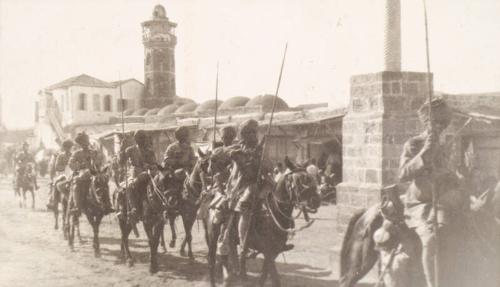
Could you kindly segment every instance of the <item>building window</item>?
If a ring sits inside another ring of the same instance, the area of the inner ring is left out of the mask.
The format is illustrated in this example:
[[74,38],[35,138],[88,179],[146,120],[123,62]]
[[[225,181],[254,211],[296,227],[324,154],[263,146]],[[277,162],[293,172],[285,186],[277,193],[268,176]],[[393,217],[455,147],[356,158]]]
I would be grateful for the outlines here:
[[100,111],[101,109],[101,102],[100,95],[96,94],[94,94],[93,97],[93,105],[94,111]]
[[82,93],[80,94],[79,95],[79,99],[78,106],[79,110],[83,111],[87,110],[87,95],[83,93]]
[[104,111],[109,111],[107,112],[111,111],[111,96],[109,95],[105,95],[104,98]]
[[117,110],[120,112],[126,110],[128,107],[128,103],[126,99],[118,99],[117,102]]

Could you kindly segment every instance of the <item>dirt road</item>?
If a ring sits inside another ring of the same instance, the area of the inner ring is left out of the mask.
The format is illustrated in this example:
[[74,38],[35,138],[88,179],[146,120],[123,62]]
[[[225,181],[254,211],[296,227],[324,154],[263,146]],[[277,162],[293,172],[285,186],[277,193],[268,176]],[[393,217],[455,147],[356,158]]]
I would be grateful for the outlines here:
[[[0,286],[155,286],[207,286],[206,246],[202,236],[202,227],[195,225],[194,230],[193,250],[195,254],[195,262],[179,256],[178,248],[170,249],[159,256],[160,272],[151,276],[148,271],[148,246],[141,226],[141,237],[135,238],[132,234],[130,245],[137,264],[132,267],[128,267],[119,261],[120,234],[116,219],[112,216],[104,217],[100,235],[102,257],[94,258],[91,242],[91,229],[85,218],[81,218],[81,233],[84,241],[76,244],[75,252],[70,252],[60,230],[53,230],[53,214],[46,211],[45,206],[47,195],[47,180],[40,180],[41,189],[37,193],[37,201],[35,210],[19,208],[11,188],[10,179],[0,178]],[[315,215],[316,221],[313,226],[298,234],[290,241],[296,245],[295,249],[279,257],[278,269],[282,276],[283,286],[303,287],[337,286],[336,272],[330,273],[329,249],[339,243],[339,237],[335,231],[335,207],[326,205]],[[254,286],[262,261],[258,258],[250,262],[249,270],[252,276],[249,281],[237,286]],[[178,236],[178,246],[184,235],[180,220],[177,224]],[[170,232],[165,230],[166,239],[170,239]]]

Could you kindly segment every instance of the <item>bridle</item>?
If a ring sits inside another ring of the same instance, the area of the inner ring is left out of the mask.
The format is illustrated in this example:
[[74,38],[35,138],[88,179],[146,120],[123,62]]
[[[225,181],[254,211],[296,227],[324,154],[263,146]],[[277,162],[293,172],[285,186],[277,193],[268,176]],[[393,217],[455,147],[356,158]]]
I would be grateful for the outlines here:
[[[285,188],[288,193],[289,201],[278,198],[275,194],[276,189],[278,184],[273,184],[273,188],[271,192],[270,191],[266,197],[265,195],[265,204],[269,213],[275,224],[280,230],[292,236],[297,232],[302,230],[311,226],[315,219],[310,219],[307,214],[309,212],[313,213],[317,212],[317,209],[311,209],[306,206],[300,202],[300,192],[298,187],[294,185],[293,179],[291,175],[297,172],[303,172],[303,170],[298,171],[292,171],[284,175],[283,181],[285,181]],[[271,205],[270,198],[271,198],[274,204],[275,208],[281,216],[285,217],[288,221],[293,221],[299,217],[303,213],[306,221],[305,225],[299,228],[294,228],[292,229],[283,227],[279,221],[274,213]],[[285,205],[292,209],[295,208],[299,209],[299,213],[294,217],[286,215],[284,211],[280,208],[280,204]],[[308,189],[312,187],[306,185],[302,184],[302,187]]]

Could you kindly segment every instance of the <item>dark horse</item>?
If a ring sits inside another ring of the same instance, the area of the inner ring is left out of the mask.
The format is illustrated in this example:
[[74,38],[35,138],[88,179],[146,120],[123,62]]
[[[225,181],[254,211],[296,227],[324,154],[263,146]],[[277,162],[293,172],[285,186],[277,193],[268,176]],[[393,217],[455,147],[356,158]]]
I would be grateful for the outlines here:
[[[185,236],[181,244],[180,253],[181,256],[186,256],[185,247],[187,246],[188,250],[187,255],[190,259],[194,259],[191,243],[192,241],[192,229],[197,217],[197,212],[200,206],[200,197],[202,190],[207,190],[207,179],[206,177],[209,161],[210,154],[205,154],[200,150],[198,150],[199,158],[194,167],[191,173],[185,180],[182,193],[175,201],[174,208],[167,208],[167,216],[172,235],[170,243],[171,248],[175,247],[176,236],[175,223],[175,219],[179,214],[182,218]],[[203,222],[206,240],[207,238],[206,219]],[[165,249],[162,233],[162,241],[161,243]]]
[[30,192],[32,200],[31,208],[34,209],[35,207],[35,191],[34,193],[36,182],[36,174],[32,164],[28,164],[25,170],[17,175],[14,183],[16,196],[20,197],[19,198],[19,207],[26,207],[27,205],[26,192]]
[[[139,201],[142,205],[142,219],[145,231],[147,235],[150,249],[150,272],[155,273],[158,271],[157,252],[160,241],[160,237],[163,233],[165,221],[164,213],[170,214],[174,213],[173,209],[177,210],[182,218],[186,235],[181,247],[181,255],[185,256],[185,247],[187,244],[188,250],[188,256],[194,259],[191,247],[192,236],[191,231],[196,218],[196,214],[199,204],[199,197],[204,185],[203,170],[207,165],[205,158],[200,152],[200,158],[197,162],[191,174],[188,178],[182,178],[182,174],[162,170],[155,176],[150,175],[151,180],[144,183],[143,186],[138,186],[139,196]],[[129,249],[128,242],[128,237],[132,228],[125,216],[119,219],[122,236],[122,242],[121,249],[123,258],[131,266],[134,262]]]
[[[403,210],[404,206],[399,196],[392,195],[384,196],[382,202],[366,210],[362,210],[354,215],[350,221],[342,245],[340,263],[340,287],[352,287],[368,273],[379,259],[382,266],[379,282],[388,287],[401,286],[425,286],[421,265],[421,247],[416,233],[404,224]],[[456,283],[465,286],[471,286],[478,283],[482,286],[497,286],[500,281],[500,233],[500,186],[495,183],[478,197],[470,196],[470,198],[463,196],[463,214],[460,218],[460,226],[454,230],[454,238],[461,239],[460,251],[453,255],[460,271],[450,275],[459,279]],[[377,250],[374,238],[375,233],[385,224],[393,225],[396,230],[393,251]],[[407,254],[406,264],[397,263],[399,254]],[[462,195],[466,194],[470,190],[462,190]],[[460,185],[464,182],[459,181]]]
[[[95,258],[100,256],[99,231],[100,223],[105,214],[105,211],[103,207],[103,202],[110,199],[104,197],[109,196],[109,183],[108,166],[106,166],[100,170],[95,169],[91,173],[91,177],[90,186],[87,194],[85,195],[86,199],[82,207],[82,211],[86,216],[93,230],[93,245]],[[74,238],[75,230],[79,224],[79,215],[72,211],[75,203],[74,200],[70,200],[67,208],[66,223],[66,228],[68,243],[72,251],[73,250],[74,244]]]
[[[248,247],[258,252],[263,254],[264,258],[260,280],[260,286],[264,285],[269,275],[271,275],[272,282],[272,286],[281,286],[279,275],[275,263],[276,257],[282,252],[290,234],[309,226],[313,223],[310,220],[304,227],[297,229],[294,228],[294,220],[292,214],[294,208],[298,208],[304,213],[307,219],[307,212],[315,212],[320,204],[320,199],[314,179],[302,168],[296,166],[287,159],[284,160],[290,172],[285,174],[265,197],[264,202],[265,210],[260,210],[255,212],[252,226],[250,228],[248,238]],[[222,224],[209,218],[208,224],[209,246],[208,260],[210,280],[211,286],[216,286],[215,278],[216,274],[216,251]],[[226,270],[230,270],[227,259],[221,262]],[[211,161],[210,166],[215,165]],[[229,282],[226,280],[225,285]]]

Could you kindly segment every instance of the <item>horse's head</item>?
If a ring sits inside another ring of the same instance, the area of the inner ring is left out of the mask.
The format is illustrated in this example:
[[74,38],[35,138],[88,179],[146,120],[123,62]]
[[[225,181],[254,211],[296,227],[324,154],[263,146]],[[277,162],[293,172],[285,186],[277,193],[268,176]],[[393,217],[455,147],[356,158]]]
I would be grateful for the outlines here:
[[198,158],[197,165],[199,169],[198,173],[199,172],[204,172],[206,175],[208,172],[210,164],[211,152],[209,151],[205,153],[204,153],[199,149],[197,150],[198,156]]
[[103,197],[110,193],[109,192],[109,184],[108,186],[109,179],[109,175],[108,171],[109,169],[109,165],[107,165],[100,169],[95,169],[91,174],[91,188],[95,193],[95,194],[99,201],[103,199]]
[[285,175],[281,177],[276,187],[276,191],[275,192],[283,194],[288,194],[288,200],[303,211],[315,213],[319,207],[321,202],[319,194],[317,190],[317,184],[312,175],[308,174],[305,168],[294,164],[286,156],[285,160],[285,164],[289,170]]
[[393,223],[400,223],[404,221],[404,205],[399,195],[398,185],[389,185],[391,186],[384,187],[381,192],[381,198],[380,211],[384,217],[384,218]]
[[228,149],[224,147],[219,147],[215,149],[214,149],[212,153],[208,156],[207,174],[213,175],[225,172],[227,171],[227,167],[231,164],[232,160],[230,155]]

